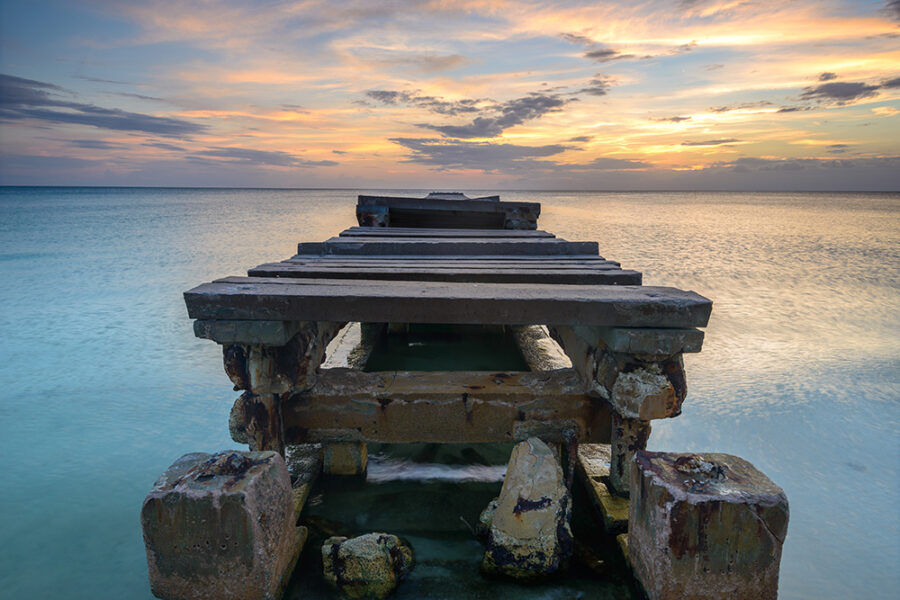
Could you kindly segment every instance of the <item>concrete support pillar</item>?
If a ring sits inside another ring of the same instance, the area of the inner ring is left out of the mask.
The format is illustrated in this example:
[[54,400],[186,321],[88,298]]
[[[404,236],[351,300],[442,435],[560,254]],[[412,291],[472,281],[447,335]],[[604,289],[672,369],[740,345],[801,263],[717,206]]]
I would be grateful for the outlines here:
[[251,451],[260,451],[269,450],[277,452],[284,457],[284,439],[282,429],[281,406],[281,400],[279,396],[272,394],[257,395],[247,392],[238,400],[243,414],[243,422],[245,438]]
[[367,447],[365,443],[341,443],[337,444],[328,444],[324,445],[323,468],[323,473],[333,475],[365,475],[367,466]]
[[306,528],[296,528],[296,516],[288,471],[282,457],[272,452],[249,452],[227,451],[212,455],[203,453],[187,454],[174,463],[157,481],[145,501],[140,515],[147,554],[151,592],[159,598],[186,600],[271,600],[280,598],[306,539]]
[[645,449],[651,430],[649,421],[623,417],[615,411],[612,414],[611,450],[611,457],[609,478],[613,493],[623,497],[629,497],[629,483],[631,464],[636,452]]
[[708,600],[714,598],[727,598],[731,600],[776,600],[781,555],[789,518],[788,502],[783,490],[746,460],[726,454],[677,454],[654,452],[638,452],[631,468],[631,496],[629,518],[628,555],[634,573],[650,600]]

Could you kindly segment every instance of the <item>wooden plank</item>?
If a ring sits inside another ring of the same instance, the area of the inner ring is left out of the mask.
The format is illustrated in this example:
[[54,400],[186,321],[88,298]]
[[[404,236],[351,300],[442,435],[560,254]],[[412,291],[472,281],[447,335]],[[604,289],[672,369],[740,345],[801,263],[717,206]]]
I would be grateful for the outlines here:
[[425,228],[373,227],[357,227],[348,228],[340,233],[338,237],[391,237],[424,238],[506,238],[514,239],[527,238],[555,238],[554,234],[540,230],[511,230],[489,229],[459,229]]
[[458,267],[450,268],[400,267],[381,263],[377,266],[337,266],[313,264],[268,263],[249,270],[248,275],[252,277],[274,277],[387,280],[470,282],[583,284],[612,285],[641,285],[641,276],[638,272],[611,268],[589,269],[515,268],[472,268]]
[[494,199],[486,200],[477,199],[459,200],[448,200],[385,196],[359,195],[357,205],[361,207],[370,206],[383,206],[412,209],[448,211],[502,213],[512,210],[524,210],[535,211],[539,215],[541,203],[499,201]]
[[517,240],[501,239],[444,239],[440,240],[428,239],[386,239],[341,238],[337,237],[323,242],[301,242],[298,246],[298,254],[383,256],[384,255],[425,255],[429,256],[452,255],[539,255],[549,256],[570,255],[598,255],[598,242],[572,241],[552,239]]
[[202,319],[300,320],[419,323],[597,325],[623,327],[662,327],[685,328],[706,326],[711,310],[712,302],[695,293],[667,287],[485,283],[453,283],[422,281],[402,281],[302,279],[249,277],[230,277],[201,285],[184,293],[190,317]]
[[350,266],[396,265],[401,266],[456,267],[463,266],[471,268],[484,267],[490,268],[505,267],[577,268],[620,267],[620,263],[604,259],[598,256],[453,256],[406,256],[394,255],[372,256],[340,256],[296,255],[283,262],[299,264],[328,264]]
[[367,373],[346,369],[329,369],[321,372],[314,387],[310,391],[288,398],[281,409],[286,443],[327,442],[394,442],[475,443],[519,441],[535,435],[549,441],[565,441],[566,431],[572,431],[579,441],[601,442],[609,439],[610,419],[608,403],[585,396],[579,376],[571,369],[546,372],[491,373],[487,372],[405,372]]

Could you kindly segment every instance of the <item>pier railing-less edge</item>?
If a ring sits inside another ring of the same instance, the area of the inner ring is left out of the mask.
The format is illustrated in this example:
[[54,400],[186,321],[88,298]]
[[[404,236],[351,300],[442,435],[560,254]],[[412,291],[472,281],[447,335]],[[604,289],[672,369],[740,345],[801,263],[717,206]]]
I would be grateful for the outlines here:
[[[540,204],[500,202],[498,196],[472,200],[451,193],[450,199],[359,196],[358,225],[324,242],[300,242],[297,256],[251,269],[248,277],[228,277],[194,287],[183,295],[197,336],[221,344],[225,371],[238,392],[229,423],[234,441],[248,444],[251,452],[182,457],[157,483],[142,512],[152,591],[163,598],[200,598],[197,589],[218,582],[223,597],[278,597],[306,537],[293,528],[316,473],[291,486],[281,458],[300,444],[323,443],[322,471],[331,474],[364,474],[367,442],[519,442],[533,438],[571,446],[579,475],[610,534],[617,534],[642,589],[652,598],[706,598],[720,591],[733,598],[776,598],[781,546],[787,526],[787,501],[782,491],[744,460],[720,454],[682,455],[645,452],[651,420],[679,416],[687,391],[682,354],[700,352],[712,302],[694,292],[641,285],[641,274],[600,256],[596,242],[568,241],[536,228]],[[365,367],[380,335],[417,324],[498,328],[512,333],[530,371],[367,371]],[[255,511],[292,514],[279,529],[261,531]],[[238,494],[233,514],[203,512]],[[229,596],[234,578],[254,583]],[[265,569],[251,557],[268,556]],[[317,472],[320,462],[305,467]]]

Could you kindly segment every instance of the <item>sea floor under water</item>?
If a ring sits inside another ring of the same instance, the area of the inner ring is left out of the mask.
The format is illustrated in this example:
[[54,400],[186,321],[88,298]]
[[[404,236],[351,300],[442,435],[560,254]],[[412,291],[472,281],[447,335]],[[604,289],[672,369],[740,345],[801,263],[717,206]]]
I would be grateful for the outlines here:
[[630,575],[613,536],[606,535],[588,495],[576,481],[573,485],[573,532],[579,548],[567,570],[540,584],[526,584],[483,577],[478,570],[485,549],[471,530],[483,508],[499,494],[511,444],[448,445],[426,444],[370,445],[370,459],[367,477],[320,477],[299,521],[309,528],[309,537],[284,598],[289,600],[334,598],[334,593],[322,577],[321,545],[332,534],[350,537],[372,532],[397,534],[412,546],[416,560],[415,568],[392,597],[399,599],[421,599],[466,598],[492,600],[517,599],[567,599],[630,600],[636,597]]

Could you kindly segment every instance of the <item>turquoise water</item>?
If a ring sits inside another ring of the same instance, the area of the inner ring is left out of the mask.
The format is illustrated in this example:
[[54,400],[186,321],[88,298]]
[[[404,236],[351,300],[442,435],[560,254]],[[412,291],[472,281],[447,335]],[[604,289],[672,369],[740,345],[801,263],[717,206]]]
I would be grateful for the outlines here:
[[[142,499],[159,473],[182,453],[235,447],[227,433],[227,415],[235,395],[222,371],[219,347],[193,336],[180,293],[198,283],[293,254],[297,240],[321,240],[352,224],[356,191],[0,188],[0,377],[6,384],[0,408],[0,451],[5,469],[0,499],[0,591],[3,598],[150,598],[138,514]],[[781,598],[894,598],[900,582],[900,305],[900,194],[584,193],[501,192],[503,199],[543,202],[542,227],[568,239],[599,239],[602,255],[644,272],[644,284],[693,288],[716,302],[702,354],[686,357],[689,393],[682,417],[655,423],[650,448],[678,451],[716,450],[744,456],[784,488],[791,502],[791,519],[782,565]],[[391,452],[372,472],[391,484]],[[454,474],[425,472],[439,486]],[[579,596],[554,587],[545,597]],[[416,467],[403,462],[402,477],[414,476]],[[446,516],[434,511],[435,529]]]

